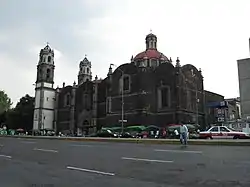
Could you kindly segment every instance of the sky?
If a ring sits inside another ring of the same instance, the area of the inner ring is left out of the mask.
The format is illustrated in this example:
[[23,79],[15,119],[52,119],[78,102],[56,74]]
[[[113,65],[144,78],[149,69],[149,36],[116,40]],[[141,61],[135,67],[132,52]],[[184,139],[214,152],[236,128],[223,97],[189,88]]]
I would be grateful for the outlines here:
[[92,62],[93,77],[105,78],[107,74],[110,63],[118,65],[130,62],[131,56],[145,50],[145,37],[151,31],[158,36],[158,50],[174,60],[179,57],[181,65],[192,64],[201,69],[204,77],[204,83],[205,89],[223,95],[227,98],[239,97],[237,59],[249,58],[250,16],[250,0],[153,0],[52,0],[0,0],[0,90],[5,90],[15,105],[20,98],[26,94],[34,96],[34,84],[36,80],[36,73],[40,49],[46,46],[47,41],[55,52],[55,86],[62,87],[63,82],[72,85],[76,81],[80,62],[85,56]]

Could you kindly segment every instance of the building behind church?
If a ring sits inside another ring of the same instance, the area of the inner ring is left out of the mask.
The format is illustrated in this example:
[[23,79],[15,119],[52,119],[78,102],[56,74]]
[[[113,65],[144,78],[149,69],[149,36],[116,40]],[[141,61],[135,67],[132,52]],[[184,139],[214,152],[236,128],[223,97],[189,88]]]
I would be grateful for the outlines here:
[[[250,89],[250,58],[244,58],[246,59],[241,59],[237,60],[238,72],[239,87],[240,95],[240,102],[241,108],[242,118],[248,121],[250,121],[250,93],[249,95]],[[250,47],[250,38],[249,40],[249,49]]]
[[110,65],[105,79],[92,78],[91,63],[86,57],[79,63],[78,82],[71,85],[65,85],[63,82],[63,87],[59,88],[54,88],[54,71],[55,67],[53,50],[48,45],[43,49],[41,49],[37,69],[37,75],[35,97],[34,121],[33,130],[46,129],[51,129],[62,132],[67,131],[69,133],[88,134],[104,127],[121,126],[121,121],[123,117],[124,126],[137,125],[154,125],[162,127],[175,123],[198,123],[204,127],[206,123],[205,118],[206,105],[205,107],[205,95],[202,72],[191,64],[181,65],[179,58],[173,61],[157,49],[157,36],[151,33],[146,36],[146,49],[138,54],[131,58],[130,62],[117,67]]

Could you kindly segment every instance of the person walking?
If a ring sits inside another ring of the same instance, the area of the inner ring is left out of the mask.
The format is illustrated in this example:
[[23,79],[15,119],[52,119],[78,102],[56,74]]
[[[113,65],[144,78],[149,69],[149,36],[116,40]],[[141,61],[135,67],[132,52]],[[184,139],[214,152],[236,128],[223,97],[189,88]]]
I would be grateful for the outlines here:
[[182,124],[181,123],[180,130],[180,140],[182,144],[186,146],[187,144],[188,133],[188,129],[186,125]]

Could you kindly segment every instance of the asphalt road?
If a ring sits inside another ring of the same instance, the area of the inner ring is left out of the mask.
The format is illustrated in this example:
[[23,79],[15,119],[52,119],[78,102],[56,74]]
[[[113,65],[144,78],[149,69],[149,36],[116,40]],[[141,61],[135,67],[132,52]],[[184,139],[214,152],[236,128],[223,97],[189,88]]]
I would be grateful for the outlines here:
[[9,187],[96,187],[136,187],[140,186],[147,187],[161,187],[165,186],[174,187],[218,187],[222,186],[229,187],[250,186],[250,147],[208,146],[189,146],[186,148],[176,145],[150,145],[134,144],[86,142],[75,142],[55,140],[38,140],[10,138],[0,138],[0,186]]

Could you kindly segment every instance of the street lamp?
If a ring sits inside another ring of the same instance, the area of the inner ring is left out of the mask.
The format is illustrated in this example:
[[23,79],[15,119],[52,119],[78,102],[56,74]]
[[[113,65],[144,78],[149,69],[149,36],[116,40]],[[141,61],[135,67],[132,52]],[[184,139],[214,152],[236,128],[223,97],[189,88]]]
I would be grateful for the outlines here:
[[[124,120],[124,84],[122,81],[121,98],[122,96],[121,100],[122,98],[121,105],[121,119],[122,131],[122,135],[124,132],[124,122],[126,122],[126,120]],[[114,64],[110,64],[110,66],[114,66],[117,67],[117,71],[118,70],[122,73],[122,77],[121,75],[122,78],[122,80],[123,82],[124,75],[124,71],[122,70]]]
[[196,93],[195,93],[196,107],[196,121],[197,125],[199,125],[198,122],[199,124],[198,119],[199,121],[198,107],[199,100],[198,97],[198,88],[197,77],[193,72],[194,71],[191,71],[192,73],[192,77],[195,78],[195,89]]

